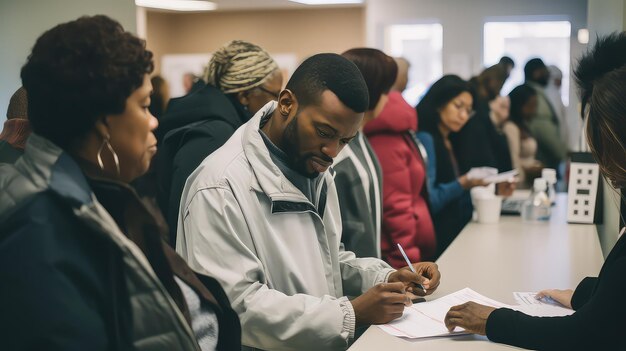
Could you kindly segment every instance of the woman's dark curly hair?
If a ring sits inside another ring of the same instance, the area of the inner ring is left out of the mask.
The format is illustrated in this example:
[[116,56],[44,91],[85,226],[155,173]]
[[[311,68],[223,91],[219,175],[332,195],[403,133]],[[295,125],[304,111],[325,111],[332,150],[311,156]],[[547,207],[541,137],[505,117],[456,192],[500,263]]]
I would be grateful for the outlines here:
[[76,20],[58,25],[46,32],[38,38],[21,72],[22,83],[28,93],[28,107],[30,123],[34,132],[50,140],[65,149],[82,137],[94,126],[97,119],[109,114],[118,114],[124,112],[126,99],[143,84],[144,75],[153,72],[152,53],[145,48],[145,42],[126,31],[117,21],[102,15],[91,17],[82,17]]

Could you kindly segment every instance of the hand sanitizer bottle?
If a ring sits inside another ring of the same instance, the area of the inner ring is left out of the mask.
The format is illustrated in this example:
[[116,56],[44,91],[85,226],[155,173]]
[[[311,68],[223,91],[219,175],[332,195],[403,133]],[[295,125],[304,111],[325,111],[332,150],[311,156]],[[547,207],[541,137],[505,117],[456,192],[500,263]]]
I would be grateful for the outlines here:
[[556,190],[555,185],[557,181],[557,174],[555,169],[547,168],[543,168],[541,178],[545,179],[547,183],[547,193],[550,200],[552,206],[554,206],[556,202]]
[[534,180],[533,191],[529,199],[524,202],[521,213],[523,221],[532,222],[543,222],[549,220],[551,212],[551,204],[548,195],[546,194],[547,184],[546,180],[542,178],[538,178]]

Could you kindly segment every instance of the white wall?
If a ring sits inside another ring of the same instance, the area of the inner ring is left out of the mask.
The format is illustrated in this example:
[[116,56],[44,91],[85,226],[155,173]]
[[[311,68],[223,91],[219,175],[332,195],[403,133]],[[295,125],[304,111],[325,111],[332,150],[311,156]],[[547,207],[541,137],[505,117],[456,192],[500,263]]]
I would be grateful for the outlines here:
[[21,85],[20,70],[37,38],[45,31],[60,23],[66,22],[84,15],[105,14],[117,20],[129,31],[136,32],[136,16],[134,0],[0,0],[0,42],[3,46],[0,50],[0,124],[5,121],[9,98],[17,88]]
[[[443,73],[452,73],[455,66],[454,58],[469,54],[470,64],[475,74],[483,68],[483,25],[487,21],[527,20],[530,15],[537,20],[567,20],[571,22],[573,34],[570,47],[570,55],[573,61],[582,54],[586,46],[578,43],[576,36],[578,29],[587,27],[587,0],[426,0],[368,0],[366,10],[367,45],[384,49],[383,27],[390,24],[430,23],[439,21],[443,26]],[[578,99],[572,83],[570,86],[568,115],[573,123],[578,123]],[[525,62],[516,62],[516,65],[524,66]]]
[[[626,29],[626,5],[624,0],[589,0],[588,7],[588,26],[590,34],[590,44],[594,43],[597,36],[608,34],[615,31],[621,31]],[[606,257],[618,239],[619,227],[619,194],[608,182],[604,182],[604,201],[603,224],[598,226],[599,235],[603,251]]]

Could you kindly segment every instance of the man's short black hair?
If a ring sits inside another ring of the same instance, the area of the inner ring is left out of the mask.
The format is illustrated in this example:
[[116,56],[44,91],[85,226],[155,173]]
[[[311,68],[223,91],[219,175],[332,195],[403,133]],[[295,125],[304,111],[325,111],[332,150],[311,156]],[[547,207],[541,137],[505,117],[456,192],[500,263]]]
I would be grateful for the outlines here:
[[528,81],[533,81],[533,74],[536,70],[544,68],[547,69],[547,67],[543,61],[539,58],[533,58],[528,61],[524,67],[525,80]]
[[355,112],[360,113],[367,111],[369,103],[369,95],[366,83],[361,73],[355,64],[351,62],[347,59],[337,54],[327,53],[323,53],[312,56],[304,61],[294,72],[286,86],[286,88],[293,92],[298,100],[300,106],[309,106],[318,103],[324,90],[330,90],[338,97],[341,102]]
[[143,84],[144,76],[153,71],[152,53],[146,49],[144,41],[125,31],[117,21],[102,15],[81,17],[76,20],[61,24],[47,31],[38,38],[21,72],[22,83],[28,94],[28,116],[34,132],[46,138],[65,149],[92,129],[98,118],[111,114],[118,114],[124,111],[127,98]]

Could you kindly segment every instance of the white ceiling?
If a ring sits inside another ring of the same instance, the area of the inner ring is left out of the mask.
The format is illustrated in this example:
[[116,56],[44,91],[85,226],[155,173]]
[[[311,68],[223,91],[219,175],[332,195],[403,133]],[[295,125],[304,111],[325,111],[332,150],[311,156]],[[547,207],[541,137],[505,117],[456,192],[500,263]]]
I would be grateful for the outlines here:
[[[307,5],[285,0],[209,0],[212,2],[217,4],[217,11],[237,11],[248,10],[271,9],[310,9],[335,7],[361,7],[365,4],[341,5]],[[170,12],[174,12],[176,11],[168,11],[153,9],[148,9],[149,11]],[[178,13],[184,13],[182,12],[175,12]]]

